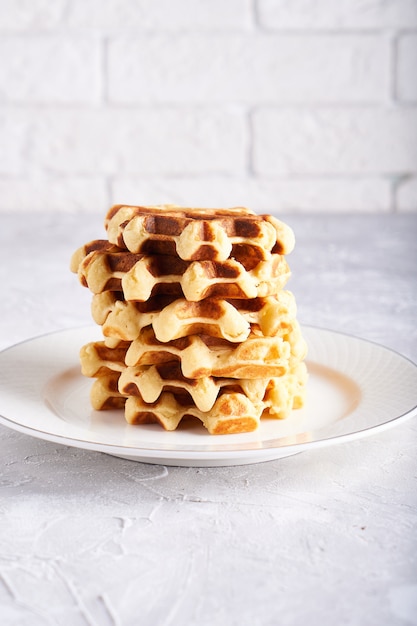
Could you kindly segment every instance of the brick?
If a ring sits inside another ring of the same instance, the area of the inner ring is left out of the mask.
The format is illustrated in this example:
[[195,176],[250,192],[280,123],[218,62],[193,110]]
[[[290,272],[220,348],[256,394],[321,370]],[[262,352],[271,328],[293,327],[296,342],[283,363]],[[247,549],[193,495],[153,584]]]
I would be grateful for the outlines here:
[[67,19],[68,25],[72,27],[95,29],[113,32],[117,30],[124,32],[129,31],[156,30],[197,29],[201,31],[213,30],[246,29],[252,24],[251,0],[245,0],[192,0],[162,0],[100,0],[72,0],[68,8]]
[[345,174],[362,176],[372,174],[397,174],[417,170],[417,110],[412,109],[359,107],[347,109],[335,108],[276,110],[269,108],[259,109],[254,115],[253,121],[254,143],[254,168],[259,175],[274,176],[292,174],[302,175]]
[[0,110],[0,174],[9,175],[14,175],[18,174],[24,170],[26,158],[29,133],[29,123],[19,115],[12,111],[7,110]]
[[195,110],[183,109],[126,109],[68,110],[48,109],[40,111],[32,120],[32,141],[31,160],[37,167],[52,174],[78,174],[153,173],[176,174],[215,173],[225,174],[241,172],[246,167],[247,133],[243,115],[237,110],[203,109]]
[[282,103],[375,102],[387,96],[389,81],[389,55],[388,42],[378,35],[314,36],[239,35],[178,34],[174,37],[160,34],[143,36],[139,39],[119,38],[109,43],[109,93],[111,101],[118,103],[217,103],[221,102],[262,103]]
[[4,102],[43,103],[90,103],[99,101],[101,88],[100,65],[100,54],[97,42],[79,38],[64,39],[55,37],[8,37],[0,40],[0,56],[2,60],[0,67],[0,98]]
[[397,57],[396,80],[396,95],[399,100],[409,102],[417,102],[417,33],[402,34],[398,42]]
[[111,185],[112,203],[152,204],[175,203],[188,206],[218,207],[247,206],[258,212],[283,212],[287,213],[300,212],[388,212],[390,208],[391,190],[390,180],[374,178],[365,179],[345,178],[306,178],[271,180],[255,178],[203,177],[165,178],[158,177],[152,178],[115,177]]
[[406,179],[398,184],[396,191],[396,207],[398,211],[403,212],[417,212],[417,175]]
[[87,212],[101,209],[103,213],[110,204],[107,192],[107,186],[104,180],[97,177],[74,178],[43,177],[35,179],[23,178],[12,179],[8,178],[0,178],[1,211],[42,211],[65,212],[78,211]]
[[35,0],[24,1],[20,0],[1,0],[0,5],[0,32],[28,32],[49,30],[57,27],[60,23],[65,11],[67,0]]
[[297,30],[354,29],[376,29],[409,28],[417,25],[417,0],[374,0],[370,2],[363,0],[293,0],[289,2],[273,0],[258,0],[257,4],[260,24],[266,28],[285,30]]

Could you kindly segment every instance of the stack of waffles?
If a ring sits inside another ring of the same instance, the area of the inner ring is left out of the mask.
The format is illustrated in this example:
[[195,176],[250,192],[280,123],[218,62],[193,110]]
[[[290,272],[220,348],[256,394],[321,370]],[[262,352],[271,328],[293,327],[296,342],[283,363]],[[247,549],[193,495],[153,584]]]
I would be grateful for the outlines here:
[[81,284],[92,291],[92,318],[102,329],[103,339],[83,346],[80,354],[82,374],[95,379],[91,389],[91,402],[94,409],[122,408],[129,424],[159,423],[165,430],[174,430],[189,417],[198,418],[211,435],[254,431],[262,418],[284,418],[303,405],[307,373],[305,363],[306,347],[296,317],[296,303],[292,293],[284,289],[291,273],[285,257],[294,247],[294,235],[289,227],[271,215],[258,215],[247,209],[186,209],[170,205],[147,207],[117,205],[111,208],[105,218],[106,239],[95,240],[79,248],[72,257],[71,269],[78,274]]

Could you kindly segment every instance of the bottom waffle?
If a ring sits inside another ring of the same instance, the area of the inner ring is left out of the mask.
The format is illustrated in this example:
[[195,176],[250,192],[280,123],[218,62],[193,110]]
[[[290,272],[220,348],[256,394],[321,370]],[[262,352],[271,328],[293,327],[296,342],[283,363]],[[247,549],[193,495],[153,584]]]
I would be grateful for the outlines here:
[[235,385],[221,389],[210,410],[204,411],[198,408],[187,393],[167,391],[163,391],[155,402],[145,402],[140,395],[127,395],[119,391],[120,372],[110,372],[98,377],[91,388],[91,400],[93,408],[100,410],[124,407],[126,421],[130,424],[143,424],[158,423],[166,430],[175,430],[183,418],[190,416],[199,419],[210,434],[228,434],[254,431],[258,426],[261,418],[286,418],[293,409],[301,408],[304,404],[305,386],[307,378],[306,365],[302,362],[285,375],[270,379],[265,387],[262,398],[257,394],[251,394],[248,388],[236,388]]

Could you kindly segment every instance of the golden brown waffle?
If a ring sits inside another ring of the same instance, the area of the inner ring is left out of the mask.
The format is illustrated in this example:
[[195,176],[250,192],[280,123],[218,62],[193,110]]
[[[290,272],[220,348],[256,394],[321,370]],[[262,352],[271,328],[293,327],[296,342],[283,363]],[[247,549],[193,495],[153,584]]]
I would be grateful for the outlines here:
[[292,323],[281,327],[279,335],[272,337],[257,336],[252,332],[244,342],[236,344],[207,336],[190,335],[167,343],[158,342],[152,328],[146,328],[141,331],[138,338],[130,344],[125,355],[125,361],[128,366],[158,364],[178,359],[181,364],[182,373],[189,378],[198,378],[202,376],[213,376],[237,378],[260,378],[281,376],[295,362],[302,360],[306,353],[306,345],[301,333],[298,323],[295,319]]
[[202,412],[193,405],[180,403],[175,395],[165,392],[156,403],[150,405],[144,402],[138,397],[130,397],[126,400],[125,409],[125,417],[127,422],[132,425],[157,423],[169,431],[175,430],[184,418],[193,417],[199,419],[210,434],[229,434],[255,431],[259,424],[262,411],[262,407],[254,406],[244,394],[236,392],[221,394],[210,411]]
[[222,261],[228,259],[233,250],[234,255],[240,253],[236,250],[239,246],[250,247],[260,260],[265,258],[265,253],[274,252],[280,254],[289,254],[294,246],[294,236],[291,228],[271,215],[258,215],[243,207],[228,209],[190,209],[167,205],[148,207],[116,205],[109,210],[105,220],[105,225],[110,242],[135,253],[150,253],[176,255],[185,260],[213,260]]
[[158,365],[176,360],[180,363],[182,374],[188,378],[200,378],[206,376],[212,376],[236,378],[259,378],[279,376],[286,372],[293,360],[290,354],[291,345],[280,337],[266,338],[253,336],[238,345],[220,340],[217,345],[213,345],[212,338],[205,336],[206,341],[196,335],[182,338],[166,344],[157,341],[151,328],[141,331],[139,339],[132,343],[122,342],[109,346],[103,341],[91,342],[82,347],[80,354],[82,372],[85,376],[94,377],[111,371],[122,372],[125,366]]
[[106,240],[101,239],[97,240],[94,240],[78,248],[72,255],[70,263],[70,270],[75,273],[78,273],[79,268],[81,264],[88,255],[94,252],[115,252],[120,251],[120,249]]
[[[93,319],[97,324],[102,325],[105,323],[108,317],[115,309],[117,303],[126,308],[126,315],[128,319],[128,312],[132,316],[149,313],[154,315],[176,300],[176,296],[165,296],[163,295],[151,297],[147,302],[126,302],[122,292],[107,291],[93,296],[91,304],[91,311]],[[127,319],[124,321],[129,325],[129,320]]]
[[126,366],[125,359],[127,350],[130,346],[130,342],[119,342],[118,345],[110,347],[106,345],[104,341],[91,342],[83,346],[80,351],[80,356],[81,370],[83,375],[89,377],[99,377],[112,372],[122,372]]
[[[227,300],[207,299],[197,302],[189,302],[184,299],[162,300],[156,297],[144,303],[119,300],[114,292],[106,292],[93,297],[92,313],[94,318],[102,327],[104,336],[126,341],[132,341],[138,338],[142,328],[152,325],[156,338],[163,343],[189,335],[202,334],[225,339],[234,343],[245,341],[249,336],[251,330],[267,336],[276,336],[283,324],[290,323],[295,319],[296,310],[295,299],[291,292],[282,290],[275,296],[245,300]],[[165,302],[169,303],[162,307]]]
[[95,380],[90,390],[90,397],[92,408],[98,410],[120,409],[125,407],[126,399],[118,390],[118,381],[121,373],[116,372],[109,372],[101,375]]
[[248,271],[241,262],[231,259],[223,262],[207,261],[184,261],[177,256],[157,255],[143,255],[119,251],[93,250],[84,257],[78,267],[78,275],[81,283],[96,294],[111,290],[122,291],[125,300],[136,301],[145,301],[154,295],[163,294],[171,294],[184,297],[189,301],[198,301],[209,297],[224,298],[247,298],[264,297],[275,293],[284,287],[290,276],[290,271],[284,256],[272,253],[268,260],[260,261]]
[[[287,375],[270,380],[260,400],[258,394],[253,394],[253,400],[242,390],[231,387],[222,389],[210,410],[201,411],[186,394],[163,391],[155,402],[145,402],[140,395],[129,395],[125,399],[118,389],[120,373],[115,372],[98,377],[91,389],[92,407],[98,410],[125,406],[125,417],[129,424],[146,424],[157,423],[167,430],[175,430],[184,417],[191,416],[198,418],[211,434],[225,434],[251,431],[257,429],[261,417],[279,419],[286,418],[293,408],[303,407],[307,375],[305,364],[301,363]],[[249,381],[257,387],[257,381]]]
[[263,400],[264,404],[264,410],[263,417],[283,419],[287,418],[293,409],[299,409],[303,407],[305,402],[306,385],[308,378],[307,368],[305,362],[299,362],[296,366],[292,368],[287,374],[282,377],[272,379],[271,383],[267,391]]
[[131,396],[140,396],[144,402],[151,403],[156,402],[164,391],[168,391],[177,396],[189,396],[196,407],[203,412],[211,410],[220,393],[235,391],[244,394],[252,403],[256,405],[263,401],[268,390],[282,387],[287,388],[286,382],[289,375],[293,375],[293,369],[280,377],[272,378],[241,379],[237,378],[221,378],[210,376],[193,379],[183,377],[179,362],[170,362],[157,365],[149,366],[126,367],[122,372],[119,379],[118,390],[122,395]]
[[295,321],[287,327],[282,327],[280,336],[272,337],[262,337],[252,334],[243,343],[233,344],[224,340],[207,336],[192,335],[166,343],[158,342],[152,328],[146,328],[141,331],[138,339],[132,342],[119,342],[109,345],[104,341],[90,342],[81,348],[80,357],[83,375],[93,377],[111,371],[122,372],[126,367],[158,365],[176,360],[180,363],[182,374],[187,378],[199,378],[207,376],[254,379],[280,376],[287,372],[290,367],[304,358],[306,351],[306,345],[301,335],[298,323]]

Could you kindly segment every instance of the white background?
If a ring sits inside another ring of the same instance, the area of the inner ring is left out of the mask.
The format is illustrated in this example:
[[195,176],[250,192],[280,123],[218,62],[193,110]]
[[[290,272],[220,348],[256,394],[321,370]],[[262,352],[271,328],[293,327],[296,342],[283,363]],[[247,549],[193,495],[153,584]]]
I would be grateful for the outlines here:
[[111,203],[175,203],[204,206],[248,205],[258,211],[313,212],[408,212],[417,210],[417,0],[92,0],[0,0],[0,211],[97,211],[101,216]]

